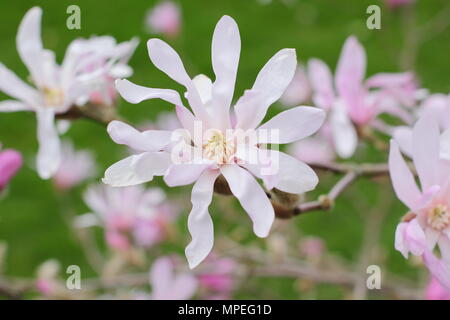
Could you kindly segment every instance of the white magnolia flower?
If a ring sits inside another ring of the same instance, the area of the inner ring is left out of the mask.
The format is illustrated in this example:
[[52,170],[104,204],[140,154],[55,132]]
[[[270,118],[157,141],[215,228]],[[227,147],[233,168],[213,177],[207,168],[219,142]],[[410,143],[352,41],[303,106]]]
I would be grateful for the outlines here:
[[[216,179],[222,175],[227,182],[230,189],[252,220],[255,234],[261,237],[267,237],[274,219],[274,211],[269,199],[254,177],[262,179],[268,189],[274,188],[291,193],[301,193],[314,189],[319,180],[312,169],[304,163],[282,152],[264,149],[261,145],[289,143],[311,135],[319,129],[325,118],[325,112],[319,108],[297,107],[283,112],[260,126],[269,106],[280,98],[293,77],[296,67],[296,55],[293,49],[282,49],[270,59],[260,72],[251,90],[246,91],[234,106],[234,114],[229,113],[233,96],[241,45],[239,32],[236,22],[226,15],[217,24],[212,41],[212,63],[216,78],[214,83],[206,76],[200,75],[192,79],[186,72],[179,56],[169,45],[158,39],[148,40],[148,49],[151,61],[170,77],[187,88],[186,97],[193,112],[184,107],[179,94],[174,90],[148,88],[136,85],[126,80],[117,80],[117,89],[124,99],[132,103],[154,98],[160,98],[176,105],[177,114],[184,131],[183,140],[175,145],[173,139],[179,131],[150,130],[141,132],[122,122],[114,121],[109,124],[108,132],[116,143],[127,145],[141,153],[124,159],[108,168],[103,181],[114,186],[127,186],[149,181],[156,175],[164,175],[165,182],[171,187],[194,183],[191,199],[193,206],[187,224],[193,240],[185,250],[191,269],[199,264],[208,254],[213,246],[213,224],[207,208],[211,202]],[[245,138],[255,135],[254,139],[238,139],[239,134]]]

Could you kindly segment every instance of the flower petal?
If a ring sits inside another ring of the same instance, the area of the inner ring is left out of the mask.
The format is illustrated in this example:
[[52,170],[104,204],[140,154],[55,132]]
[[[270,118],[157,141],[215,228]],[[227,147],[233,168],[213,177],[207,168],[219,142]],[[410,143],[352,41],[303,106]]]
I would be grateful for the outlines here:
[[331,127],[333,135],[333,141],[335,145],[336,152],[339,156],[343,158],[347,158],[351,157],[354,153],[356,149],[358,141],[356,130],[347,113],[344,107],[338,104],[333,107],[331,112],[330,119]]
[[0,63],[0,90],[12,97],[24,102],[31,106],[36,106],[40,100],[40,98],[36,90],[27,84],[19,78],[10,70]]
[[54,114],[52,110],[44,109],[36,112],[37,120],[37,133],[39,144],[39,148],[37,156],[37,169],[39,176],[43,179],[47,179],[53,176],[59,168],[61,159],[61,154],[60,139],[54,121]]
[[393,133],[393,136],[395,140],[398,144],[402,152],[408,156],[408,157],[412,157],[412,145],[413,143],[412,130],[410,127],[404,126],[398,126],[400,127],[396,127]]
[[209,164],[172,164],[167,171],[164,177],[164,180],[168,186],[172,187],[186,185],[191,184],[197,180],[200,177],[204,170],[208,168]]
[[264,98],[262,94],[255,90],[246,90],[243,96],[236,103],[234,108],[237,120],[235,128],[246,129],[252,129],[256,128],[263,119],[267,110],[268,109],[260,108]]
[[266,237],[268,234],[274,220],[274,210],[267,196],[262,188],[251,174],[246,170],[236,165],[226,165],[221,167],[221,172],[227,181],[232,193],[239,201],[244,210],[248,213],[253,222],[253,229],[255,234],[259,237]]
[[440,140],[438,124],[436,120],[433,116],[422,116],[417,122],[413,129],[413,159],[421,184],[422,190],[428,189],[438,183],[438,170],[439,166]]
[[415,180],[413,175],[407,165],[400,152],[399,148],[397,144],[393,139],[390,143],[389,162],[389,169],[391,178],[395,193],[400,200],[407,206],[411,209],[414,210],[421,198],[421,194]]
[[116,187],[129,186],[151,181],[155,175],[160,176],[164,175],[170,164],[170,154],[166,152],[145,152],[140,154],[131,156],[119,161],[108,168],[102,181],[106,184]]
[[[280,113],[259,127],[257,131],[259,143],[263,143],[284,144],[299,140],[309,136],[316,132],[322,125],[325,119],[325,112],[319,108],[303,106],[299,106]],[[272,130],[276,130],[279,132],[274,137],[271,133]],[[272,141],[273,136],[276,140]]]
[[212,43],[212,62],[213,68],[216,78],[213,87],[212,94],[215,110],[218,114],[218,118],[222,119],[225,127],[229,125],[229,109],[233,97],[241,46],[239,31],[237,24],[230,16],[223,16],[217,24],[214,33]]
[[200,262],[204,260],[210,252],[213,246],[214,238],[214,232],[213,223],[208,210],[209,205],[212,200],[213,191],[214,187],[214,183],[219,174],[218,171],[209,170],[204,172],[193,186],[191,200],[193,206],[189,215],[188,222],[188,228],[191,235],[192,239],[188,246],[186,247],[185,252],[189,265],[191,269],[197,266]]
[[263,120],[269,106],[279,99],[290,83],[295,73],[297,62],[295,49],[282,49],[273,56],[265,65],[259,73],[252,88],[252,89],[260,92],[262,96],[262,101],[259,107],[263,111],[257,113],[260,118],[258,123]]
[[330,70],[328,66],[322,61],[318,59],[310,59],[308,62],[308,73],[314,93],[313,98],[314,104],[321,108],[330,109],[335,99],[335,95],[333,85],[332,75]]
[[116,82],[116,88],[122,97],[127,101],[131,103],[136,104],[149,99],[159,98],[175,105],[183,106],[183,105],[179,95],[176,91],[169,89],[164,89],[150,88],[138,85],[137,85],[125,79],[121,80],[119,78]]
[[0,112],[7,112],[26,111],[30,111],[31,109],[25,104],[19,101],[11,100],[0,101]]
[[114,142],[126,145],[138,151],[159,151],[171,143],[171,139],[172,131],[158,130],[151,130],[140,132],[131,126],[121,121],[114,120],[108,124],[107,131]]

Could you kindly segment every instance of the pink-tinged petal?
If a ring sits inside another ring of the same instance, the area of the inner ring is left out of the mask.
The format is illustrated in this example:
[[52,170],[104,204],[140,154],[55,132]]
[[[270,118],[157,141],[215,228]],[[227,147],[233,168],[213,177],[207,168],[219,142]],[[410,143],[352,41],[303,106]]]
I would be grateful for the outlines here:
[[324,164],[331,163],[335,158],[335,153],[332,145],[330,141],[324,137],[320,135],[315,135],[315,136],[304,139],[295,143],[288,147],[288,154],[292,155],[296,158],[306,163],[311,164]]
[[192,138],[194,135],[194,126],[196,119],[192,112],[187,109],[187,108],[180,106],[176,106],[176,113],[177,117],[183,128],[185,128],[190,134]]
[[299,105],[308,101],[311,96],[312,92],[310,84],[307,75],[303,66],[298,66],[291,82],[285,91],[280,99],[280,101],[284,106],[288,106],[293,107]]
[[365,76],[366,66],[366,57],[365,50],[355,37],[351,36],[345,41],[339,60],[336,71],[336,88],[340,96],[349,98],[352,97],[359,92],[360,88]]
[[355,128],[348,115],[344,107],[338,104],[331,110],[330,119],[331,129],[333,134],[332,138],[336,149],[336,153],[342,158],[347,158],[351,157],[354,153],[356,149],[358,141],[357,133]]
[[[264,143],[281,144],[290,143],[307,137],[317,132],[324,122],[326,114],[323,110],[314,107],[300,106],[280,113],[259,127],[257,131],[259,143]],[[278,134],[274,136],[269,133],[273,130],[277,130]],[[274,137],[278,138],[275,140],[271,140]],[[265,134],[260,134],[265,130]]]
[[259,237],[267,237],[274,220],[274,211],[269,199],[262,188],[251,174],[246,170],[236,165],[226,165],[221,167],[221,172],[227,181],[232,193],[239,201],[244,210],[248,213],[253,222],[253,229],[255,234]]
[[[313,190],[319,182],[319,179],[314,171],[308,165],[301,161],[296,159],[285,153],[272,150],[271,152],[271,160],[273,165],[278,161],[278,166],[273,175],[265,178],[270,178],[271,185],[267,187],[273,187],[285,192],[298,194],[307,192]],[[262,174],[263,178],[266,174]]]
[[449,128],[442,133],[440,139],[440,156],[441,158],[446,160],[450,160],[450,128]]
[[208,164],[172,164],[169,168],[167,172],[164,177],[164,180],[168,186],[172,187],[186,185],[194,183],[208,167]]
[[185,86],[187,90],[187,98],[192,109],[195,115],[205,121],[209,119],[208,115],[202,104],[201,99],[192,80],[188,75],[180,58],[173,48],[163,41],[159,39],[150,39],[147,43],[149,55],[151,60],[156,67],[165,73],[171,78],[177,82]]
[[412,157],[413,141],[412,130],[410,127],[404,126],[400,126],[394,129],[393,136],[395,140],[398,144],[402,152],[411,158]]
[[244,94],[238,101],[235,105],[236,123],[235,127],[246,130],[247,129],[252,129],[256,128],[263,119],[267,110],[268,109],[261,108],[261,104],[263,103],[264,96],[259,92],[254,90],[246,90]]
[[114,142],[126,145],[138,151],[159,151],[171,143],[171,139],[172,131],[158,130],[151,130],[140,132],[131,126],[121,121],[114,120],[108,124],[107,131]]
[[43,49],[41,37],[41,25],[42,9],[38,7],[32,7],[25,15],[19,27],[16,40],[18,53],[30,72],[35,82],[40,86],[43,76],[43,70],[42,59]]
[[262,96],[262,100],[260,106],[262,112],[256,112],[260,118],[257,120],[262,121],[267,111],[268,107],[280,98],[290,83],[295,72],[297,63],[295,49],[282,49],[273,56],[265,65],[259,73],[251,90],[259,91]]
[[39,176],[43,179],[47,179],[53,176],[59,168],[61,159],[61,154],[60,139],[55,124],[54,114],[52,110],[43,109],[36,112],[37,120],[37,135],[39,144],[39,148],[37,156],[37,169]]
[[8,149],[0,151],[0,191],[4,189],[5,187],[21,167],[23,162],[22,157],[20,153],[14,150]]
[[405,241],[409,249],[412,254],[417,256],[421,255],[424,251],[426,247],[426,235],[423,230],[418,221],[418,219],[414,219],[408,223],[405,230]]
[[229,126],[229,109],[233,97],[241,47],[241,43],[238,26],[234,20],[228,16],[223,16],[217,24],[214,33],[212,43],[212,65],[216,78],[213,85],[212,94],[215,110],[218,114],[218,118],[224,122],[224,127]]
[[407,165],[400,152],[399,148],[397,144],[393,139],[390,143],[389,162],[389,169],[392,183],[396,194],[399,199],[407,206],[412,210],[416,209],[417,205],[421,198],[421,193],[417,185],[413,175]]
[[138,85],[135,84],[127,80],[122,80],[118,79],[116,82],[116,89],[125,100],[131,103],[136,104],[141,102],[145,100],[158,98],[166,101],[175,105],[183,106],[183,105],[179,95],[176,91],[169,89],[164,89],[150,88]]
[[395,236],[395,249],[402,253],[405,259],[408,259],[409,249],[406,243],[405,242],[405,231],[407,227],[408,223],[404,222],[398,224],[396,229]]
[[198,287],[198,281],[194,275],[189,273],[183,273],[185,274],[180,274],[176,277],[174,282],[172,291],[173,295],[172,300],[186,300],[191,298],[195,293]]
[[31,106],[36,106],[40,100],[40,97],[35,89],[30,86],[23,81],[19,78],[10,70],[0,63],[0,90],[10,96],[26,103]]
[[0,101],[0,112],[8,112],[25,111],[29,111],[31,110],[29,106],[19,101],[11,100]]
[[405,72],[403,73],[379,73],[372,76],[367,79],[365,83],[368,88],[383,88],[398,87],[403,86],[407,84],[415,82],[415,75],[411,72]]
[[213,86],[212,82],[210,78],[203,74],[198,74],[200,75],[195,76],[192,81],[194,82],[195,87],[196,87],[201,100],[203,104],[208,104],[211,102],[212,98],[212,94]]
[[152,180],[154,176],[163,176],[171,163],[170,154],[166,152],[146,152],[144,153],[130,156],[114,164],[108,168],[102,181],[106,184],[116,187],[129,186],[144,183]]
[[438,231],[430,227],[427,227],[425,230],[426,241],[427,247],[429,250],[433,250],[437,243],[439,239],[441,233]]
[[321,108],[328,109],[332,106],[335,99],[335,95],[333,85],[332,75],[330,70],[328,66],[322,61],[318,59],[312,59],[308,61],[308,75],[314,92],[313,96],[313,100],[316,105]]
[[442,235],[439,239],[438,242],[439,248],[441,255],[443,261],[450,267],[450,239],[446,236]]
[[154,262],[150,271],[150,281],[152,288],[152,299],[154,300],[167,299],[172,290],[172,285],[174,268],[173,263],[169,257],[161,257]]
[[207,257],[213,247],[214,237],[214,232],[213,223],[208,210],[209,205],[212,200],[213,191],[214,187],[214,183],[219,174],[219,172],[215,170],[207,170],[199,177],[192,190],[191,201],[193,206],[188,218],[188,228],[191,235],[192,239],[188,246],[186,247],[185,252],[189,265],[191,269],[195,267]]
[[443,286],[448,290],[450,290],[450,265],[437,257],[430,250],[426,250],[423,255],[424,262],[427,267],[431,273],[433,277],[435,277],[440,283]]
[[438,180],[439,157],[440,147],[439,145],[440,141],[439,130],[437,121],[431,116],[424,116],[418,120],[413,130],[413,159],[415,167],[421,183],[422,190],[427,189],[437,184]]
[[430,300],[450,300],[450,289],[447,289],[442,286],[438,280],[433,277],[432,277],[426,288],[425,299]]
[[162,33],[170,37],[176,37],[179,33],[181,21],[181,11],[178,5],[171,1],[164,1],[156,6],[148,12],[146,19],[146,23],[148,28],[150,32]]

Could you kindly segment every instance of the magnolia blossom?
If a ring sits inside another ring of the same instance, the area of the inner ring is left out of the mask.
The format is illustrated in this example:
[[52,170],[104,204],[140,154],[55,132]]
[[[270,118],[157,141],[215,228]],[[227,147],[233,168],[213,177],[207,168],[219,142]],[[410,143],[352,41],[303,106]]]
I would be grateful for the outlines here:
[[9,182],[15,175],[22,165],[22,157],[20,153],[14,150],[10,149],[6,149],[4,150],[0,150],[0,191],[4,190]]
[[93,154],[89,150],[76,151],[71,142],[67,141],[62,143],[61,151],[62,157],[61,165],[54,176],[53,180],[57,188],[61,190],[66,190],[78,185],[84,181],[94,176],[95,174],[95,162]]
[[119,250],[126,250],[133,246],[150,247],[164,239],[168,225],[171,223],[175,216],[173,206],[166,204],[166,197],[162,190],[154,188],[147,190],[139,186],[123,188],[116,188],[100,185],[90,186],[84,196],[85,203],[92,209],[93,213],[83,215],[78,218],[76,223],[80,227],[85,227],[93,225],[100,225],[104,227],[107,243],[112,247]]
[[176,264],[174,260],[169,257],[161,257],[155,261],[150,271],[150,283],[152,287],[152,292],[149,299],[156,300],[186,300],[192,298],[196,291],[198,286],[198,282],[194,275],[188,272],[178,272],[175,270]]
[[291,82],[281,97],[280,100],[284,105],[292,107],[304,103],[310,99],[312,93],[310,83],[309,85],[309,80],[305,71],[304,67],[299,65],[297,69]]
[[[0,90],[18,100],[8,100],[0,102],[0,112],[27,111],[32,111],[36,113],[37,121],[37,135],[39,143],[39,148],[37,158],[37,170],[40,176],[45,179],[50,178],[57,170],[61,162],[60,142],[58,132],[55,126],[55,116],[66,112],[74,105],[80,103],[80,100],[87,101],[93,89],[91,84],[105,75],[106,70],[111,70],[125,50],[123,50],[127,45],[118,45],[116,49],[111,51],[107,68],[89,69],[101,60],[104,62],[104,54],[100,57],[94,54],[101,50],[86,49],[83,40],[76,40],[68,48],[62,64],[57,66],[54,53],[43,48],[40,34],[42,10],[38,7],[34,7],[27,12],[19,27],[17,38],[17,49],[20,57],[30,72],[30,79],[36,87],[31,86],[17,77],[13,72],[0,63]],[[121,72],[120,77],[125,75]]]
[[176,105],[177,116],[184,130],[151,130],[140,132],[125,123],[114,121],[109,124],[107,131],[116,143],[127,145],[141,153],[121,160],[106,170],[103,182],[115,186],[128,186],[152,180],[153,176],[163,176],[168,186],[180,186],[194,183],[191,200],[193,205],[188,221],[188,227],[193,239],[185,250],[191,269],[199,264],[208,254],[213,246],[213,223],[208,211],[212,198],[215,183],[219,176],[226,181],[230,189],[252,220],[254,233],[260,237],[267,237],[274,219],[274,211],[269,199],[254,177],[261,178],[268,189],[274,188],[291,193],[302,193],[314,189],[318,182],[318,178],[312,169],[304,163],[282,152],[262,148],[266,144],[286,144],[306,137],[317,131],[323,122],[325,115],[321,109],[309,107],[297,107],[283,112],[260,126],[269,106],[279,99],[293,77],[296,66],[296,55],[294,49],[283,49],[273,56],[261,70],[251,90],[246,91],[234,106],[234,122],[230,114],[230,107],[233,97],[240,50],[240,39],[238,27],[232,18],[225,16],[217,23],[212,42],[212,63],[216,78],[214,82],[202,74],[192,79],[188,75],[178,54],[166,43],[158,39],[148,40],[148,49],[151,61],[170,77],[187,88],[186,97],[193,112],[184,107],[178,92],[168,89],[158,89],[142,87],[125,80],[118,80],[117,89],[123,98],[134,104],[147,99],[160,98]]
[[[343,158],[351,157],[354,153],[358,142],[357,128],[363,127],[373,123],[377,115],[383,112],[389,112],[405,119],[409,115],[400,108],[400,95],[403,99],[403,90],[411,90],[410,75],[394,74],[382,74],[376,75],[364,82],[366,67],[366,55],[364,49],[355,37],[351,36],[346,41],[343,47],[336,70],[334,82],[329,67],[319,59],[311,59],[308,64],[308,72],[313,90],[313,101],[319,107],[329,111],[329,121],[331,129],[333,142],[338,155]],[[379,90],[368,90],[378,86]]]
[[[414,177],[400,153],[399,146],[395,140],[391,140],[391,147],[389,157],[389,165],[390,173],[395,192],[398,198],[408,207],[410,211],[398,226],[396,232],[395,248],[407,258],[410,252],[414,255],[423,257],[425,263],[433,275],[437,279],[445,286],[450,289],[450,192],[449,188],[450,168],[449,162],[440,157],[440,140],[438,124],[432,116],[426,116],[419,119],[412,132],[412,159],[420,181],[421,189],[417,186]],[[433,251],[439,248],[441,258],[439,259]]]
[[164,1],[148,11],[145,22],[147,27],[150,32],[164,34],[170,37],[174,37],[177,36],[180,30],[181,18],[181,14],[179,6],[171,1]]
[[428,300],[450,300],[450,290],[445,288],[441,285],[439,281],[434,278],[431,278],[426,288],[425,293],[425,298]]

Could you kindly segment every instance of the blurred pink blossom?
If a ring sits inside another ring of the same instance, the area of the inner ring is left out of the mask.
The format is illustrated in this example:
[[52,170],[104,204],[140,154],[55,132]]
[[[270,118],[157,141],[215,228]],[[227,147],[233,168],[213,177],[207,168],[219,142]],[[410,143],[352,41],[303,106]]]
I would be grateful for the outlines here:
[[62,154],[62,159],[61,164],[53,179],[56,187],[60,190],[67,190],[76,186],[95,175],[95,163],[93,154],[89,150],[76,151],[70,141],[64,141],[61,146]]
[[135,186],[122,188],[116,188],[100,185],[90,186],[84,196],[85,202],[95,214],[87,214],[79,217],[77,223],[79,227],[101,224],[105,229],[105,236],[108,244],[112,247],[119,250],[126,250],[133,246],[150,247],[163,240],[167,234],[168,225],[172,222],[175,217],[175,208],[171,205],[166,203],[166,197],[163,191],[157,188],[145,189],[139,186]]
[[[396,141],[391,139],[391,147],[389,155],[389,166],[392,183],[397,197],[411,210],[406,219],[398,225],[395,238],[395,248],[402,253],[406,259],[410,251],[415,256],[422,256],[426,265],[432,274],[436,278],[450,290],[450,191],[449,187],[450,177],[449,172],[450,162],[440,157],[440,134],[437,120],[431,116],[424,116],[418,120],[412,131],[412,158],[420,182],[421,190],[417,185],[414,177],[402,156]],[[434,255],[433,251],[437,245],[439,248],[441,259]]]
[[300,246],[301,253],[305,255],[307,258],[316,259],[321,257],[325,251],[325,244],[323,240],[321,238],[317,237],[310,236],[305,238],[301,241]]
[[450,300],[450,290],[445,288],[441,285],[439,281],[434,278],[431,278],[426,288],[425,294],[425,298],[428,300]]
[[146,18],[145,22],[149,32],[160,34],[163,34],[169,37],[175,37],[179,34],[180,30],[181,20],[181,13],[179,5],[178,5],[171,1],[163,1],[147,12]]
[[[314,189],[318,182],[318,178],[314,171],[304,163],[282,152],[261,148],[266,144],[285,144],[305,138],[318,130],[324,121],[325,113],[318,108],[301,106],[284,111],[260,126],[270,105],[279,99],[294,75],[297,63],[295,49],[284,49],[275,54],[261,70],[251,90],[247,90],[234,107],[236,121],[232,122],[230,108],[233,97],[241,44],[238,26],[230,16],[224,16],[218,23],[214,32],[212,44],[212,62],[216,78],[214,83],[204,75],[198,75],[193,79],[188,75],[178,54],[166,43],[158,39],[150,39],[147,44],[150,58],[155,65],[169,76],[187,88],[187,99],[193,112],[184,107],[177,91],[142,87],[125,80],[118,80],[116,86],[122,97],[132,103],[159,97],[175,105],[178,118],[184,129],[180,142],[182,153],[173,148],[173,130],[151,130],[140,132],[121,121],[112,121],[108,126],[108,133],[116,143],[126,145],[140,152],[114,164],[106,170],[103,182],[113,186],[128,186],[142,183],[152,180],[154,176],[164,176],[164,180],[168,186],[180,186],[194,183],[191,199],[193,206],[187,222],[192,239],[185,251],[190,267],[195,267],[208,255],[213,246],[213,224],[207,208],[211,204],[215,180],[221,175],[225,178],[232,192],[253,221],[253,230],[258,237],[267,237],[274,219],[274,210],[265,192],[254,177],[262,179],[268,189],[276,188],[289,193],[303,193]],[[273,130],[280,134],[275,138],[262,135],[250,144],[247,139],[236,140],[228,135],[238,132],[265,132]],[[268,161],[253,161],[248,158],[249,151],[259,159]],[[200,124],[200,141],[196,140],[195,129]],[[274,171],[266,170],[268,164],[279,164]],[[175,164],[172,157],[175,153],[181,160]]]
[[183,272],[176,271],[176,267],[181,268],[182,266],[176,264],[174,260],[169,257],[160,257],[154,262],[150,272],[150,283],[152,287],[152,291],[150,299],[155,300],[186,300],[193,297],[198,287],[198,282],[195,276],[187,270]]
[[206,289],[208,293],[208,299],[230,299],[232,291],[234,290],[235,283],[233,275],[236,271],[237,267],[237,263],[234,259],[228,258],[220,258],[215,255],[210,255],[206,258],[198,277],[200,286]]
[[22,165],[22,157],[20,153],[14,150],[10,149],[5,149],[4,151],[0,150],[0,192],[4,189],[9,182],[15,175]]
[[289,107],[297,106],[308,101],[311,97],[311,93],[312,93],[310,84],[304,68],[303,66],[299,65],[297,68],[293,78],[291,82],[283,94],[280,99],[281,103]]

